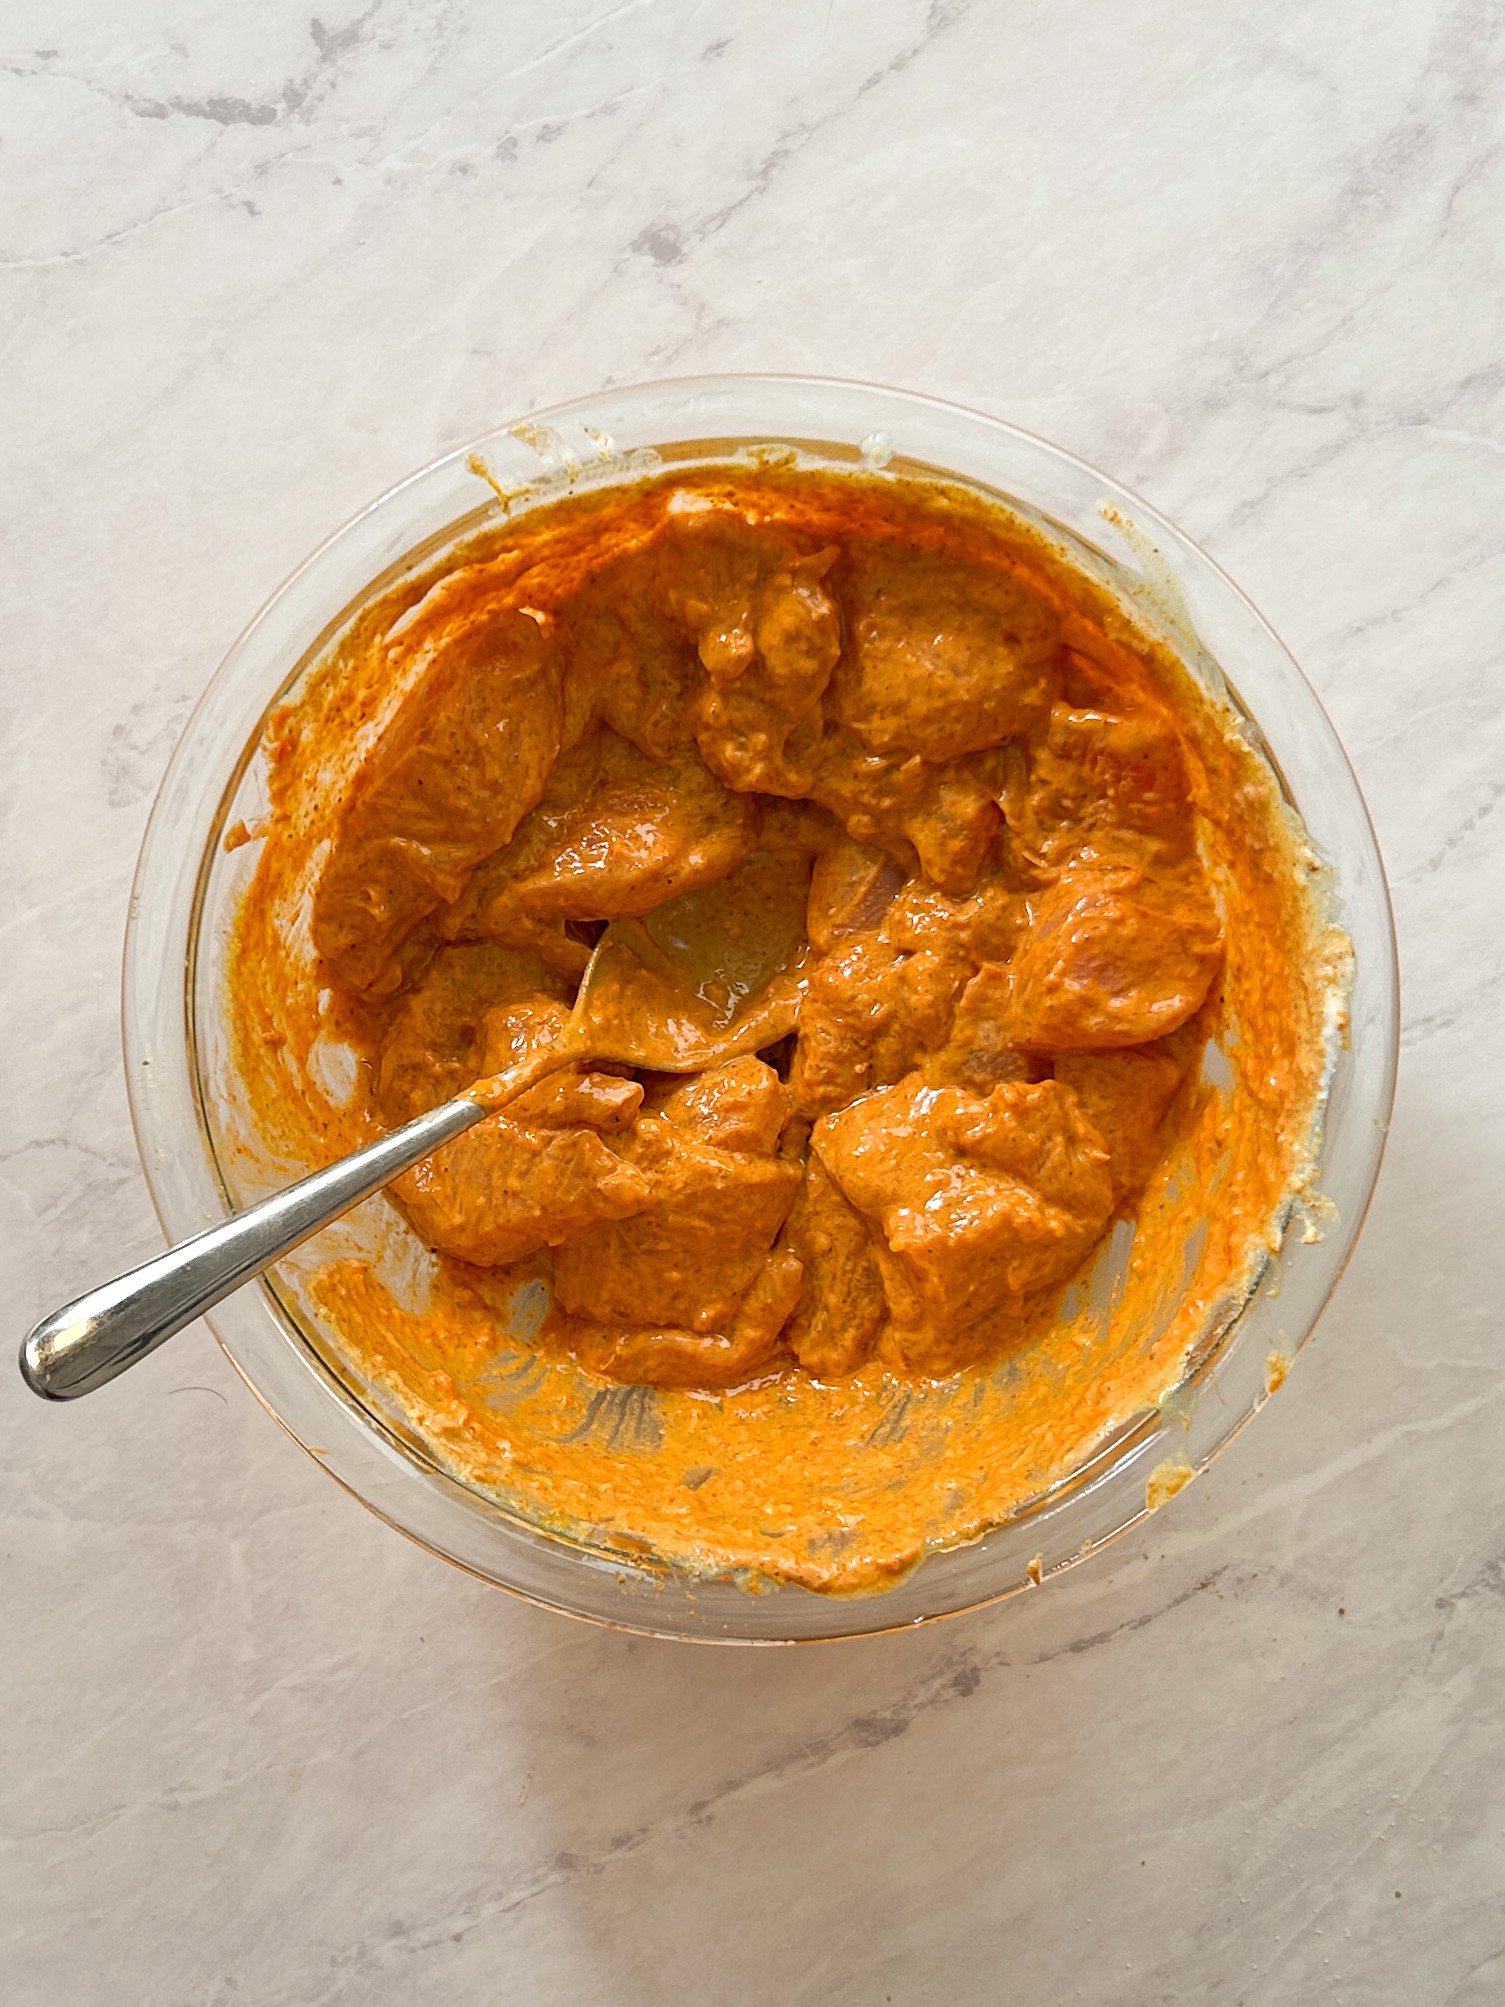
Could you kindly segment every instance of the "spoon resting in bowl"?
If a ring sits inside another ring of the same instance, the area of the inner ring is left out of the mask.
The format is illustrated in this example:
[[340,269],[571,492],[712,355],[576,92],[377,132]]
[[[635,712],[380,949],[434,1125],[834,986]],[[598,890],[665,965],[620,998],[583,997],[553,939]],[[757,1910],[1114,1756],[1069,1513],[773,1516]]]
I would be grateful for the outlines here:
[[805,882],[786,856],[759,850],[717,885],[673,898],[643,917],[613,919],[592,950],[567,1026],[555,1043],[343,1158],[82,1295],[38,1322],[21,1343],[20,1370],[29,1387],[46,1400],[70,1400],[103,1386],[206,1311],[424,1158],[565,1067],[591,1061],[625,1064],[666,1073],[692,1072],[769,1047],[795,1028],[810,954],[804,936]]

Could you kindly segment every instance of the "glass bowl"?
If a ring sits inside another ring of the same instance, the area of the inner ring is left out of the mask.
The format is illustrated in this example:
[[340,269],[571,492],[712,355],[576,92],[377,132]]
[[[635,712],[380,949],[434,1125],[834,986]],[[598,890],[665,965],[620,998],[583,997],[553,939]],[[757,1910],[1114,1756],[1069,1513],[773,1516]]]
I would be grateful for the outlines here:
[[755,442],[795,448],[810,464],[943,475],[972,485],[1047,527],[1173,645],[1203,683],[1244,711],[1330,873],[1332,913],[1355,947],[1346,1038],[1335,1024],[1316,1185],[1330,1203],[1319,1238],[1291,1230],[1234,1316],[1206,1336],[1174,1397],[1131,1419],[1073,1472],[973,1544],[934,1554],[883,1593],[837,1598],[786,1585],[757,1595],[729,1581],[697,1580],[538,1529],[447,1472],[410,1428],[361,1392],[301,1314],[285,1275],[243,1289],[211,1314],[214,1335],[255,1396],[334,1478],[390,1524],[458,1566],[545,1606],[650,1633],[705,1640],[804,1641],[898,1629],[988,1603],[1051,1577],[1137,1522],[1167,1486],[1156,1474],[1200,1469],[1257,1411],[1311,1330],[1349,1255],[1377,1174],[1392,1097],[1397,1032],[1396,957],[1382,865],[1358,787],[1327,717],[1285,648],[1230,580],[1162,516],[1080,460],[998,419],[906,392],[815,378],[735,375],[614,389],[500,428],[399,484],[332,537],[273,596],[231,650],[189,721],[166,774],[142,847],[126,941],[123,1019],[129,1093],[145,1173],[166,1233],[177,1240],[219,1219],[257,1188],[227,1154],[216,1112],[226,1052],[220,983],[228,925],[249,872],[244,852],[225,849],[225,832],[262,805],[257,747],[267,711],[323,653],[370,590],[496,520],[501,510],[640,475],[650,465],[723,459]]

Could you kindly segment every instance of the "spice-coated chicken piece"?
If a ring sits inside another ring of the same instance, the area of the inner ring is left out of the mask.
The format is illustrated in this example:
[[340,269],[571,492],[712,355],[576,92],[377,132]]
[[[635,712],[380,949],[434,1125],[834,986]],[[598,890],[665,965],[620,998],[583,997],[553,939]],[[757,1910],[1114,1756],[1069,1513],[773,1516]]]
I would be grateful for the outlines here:
[[486,1065],[486,1021],[489,1013],[545,1001],[563,1007],[570,997],[569,984],[538,957],[488,942],[441,947],[412,987],[402,995],[382,1031],[375,1055],[376,1102],[385,1120],[398,1125],[452,1097],[490,1070]]
[[1087,862],[1073,864],[1030,903],[1030,920],[1011,964],[1010,1035],[1020,1047],[1040,1051],[1079,1052],[1134,1046],[1163,1037],[1185,1023],[1204,1002],[1222,961],[1221,927],[1201,869],[1194,861],[1151,874],[1134,861],[1108,866]]
[[506,842],[542,794],[559,749],[563,715],[561,664],[539,621],[514,607],[482,609],[456,632],[443,633],[418,653],[417,664],[393,672],[402,695],[346,783],[336,834],[315,888],[311,920],[314,943],[336,979],[358,993],[389,993],[404,977],[398,953],[420,922],[459,895],[476,864]]
[[506,938],[520,923],[603,920],[648,912],[679,894],[715,883],[728,874],[755,846],[762,819],[755,801],[729,792],[710,774],[691,750],[654,760],[618,734],[604,728],[591,732],[559,761],[542,798],[507,845],[481,866],[443,924],[446,932],[460,937]]
[[912,1076],[815,1123],[812,1146],[847,1199],[872,1222],[896,1351],[908,1369],[941,1376],[969,1363],[1030,1295],[1067,1279],[1093,1246],[1112,1210],[1107,1150],[1068,1089],[1055,1081],[1002,1083],[984,1097]]
[[1162,1147],[1162,1124],[1185,1075],[1185,1062],[1161,1045],[1114,1052],[1058,1055],[1054,1063],[1054,1077],[1074,1093],[1083,1112],[1101,1136],[1108,1153],[1116,1209],[1139,1194],[1159,1159]]
[[757,1059],[742,1059],[693,1077],[655,1097],[655,1111],[639,1119],[626,1153],[652,1193],[648,1205],[620,1223],[607,1221],[571,1236],[554,1257],[554,1284],[561,1330],[581,1356],[612,1376],[641,1377],[663,1384],[704,1383],[703,1373],[748,1372],[772,1352],[800,1287],[800,1263],[775,1245],[801,1178],[800,1166],[774,1154],[790,1105],[774,1070]]
[[1047,603],[1011,574],[896,543],[852,541],[839,574],[850,635],[832,685],[832,714],[875,752],[914,755],[938,763],[992,748],[1031,729],[1054,695],[1060,626]]
[[817,1155],[812,1154],[789,1218],[786,1243],[803,1268],[802,1294],[783,1336],[804,1369],[816,1377],[839,1378],[853,1371],[871,1355],[886,1319],[887,1304],[869,1223],[848,1201]]
[[[653,1184],[628,1158],[630,1135],[642,1098],[641,1084],[613,1073],[570,1067],[540,1083],[498,1115],[486,1119],[388,1186],[392,1201],[427,1244],[481,1267],[519,1262],[603,1220],[618,1220],[651,1203]],[[475,1073],[500,1070],[544,1049],[561,1035],[570,1015],[564,1005],[541,997],[518,1003],[498,1003],[483,1013],[470,1046]]]

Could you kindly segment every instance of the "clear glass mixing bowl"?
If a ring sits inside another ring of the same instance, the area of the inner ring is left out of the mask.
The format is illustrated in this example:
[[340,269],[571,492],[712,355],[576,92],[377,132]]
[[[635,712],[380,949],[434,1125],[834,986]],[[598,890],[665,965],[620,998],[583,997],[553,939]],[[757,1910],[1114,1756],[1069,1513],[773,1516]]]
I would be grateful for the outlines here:
[[802,1641],[896,1629],[993,1601],[1069,1567],[1145,1515],[1147,1480],[1161,1463],[1200,1469],[1268,1398],[1271,1355],[1290,1356],[1305,1342],[1347,1259],[1374,1185],[1391,1105],[1397,1034],[1396,962],[1384,873],[1359,790],[1329,721],[1289,654],[1231,581],[1163,517],[1083,462],[999,420],[920,396],[861,384],[806,378],[745,376],[690,379],[612,390],[498,429],[407,479],[341,529],[280,588],[231,650],[186,727],[162,786],[141,852],[125,946],[124,1037],[130,1096],[145,1173],[166,1233],[177,1240],[223,1217],[248,1191],[220,1145],[215,1113],[225,1055],[220,979],[227,929],[250,867],[246,852],[225,850],[224,832],[261,805],[257,747],[266,712],[340,631],[370,589],[494,521],[502,506],[549,500],[568,489],[640,477],[646,465],[722,459],[756,441],[794,447],[811,463],[959,477],[1047,524],[1169,640],[1211,688],[1227,691],[1252,719],[1333,880],[1335,915],[1356,950],[1347,1042],[1335,1041],[1317,1183],[1334,1208],[1319,1239],[1292,1232],[1231,1325],[1200,1346],[1176,1399],[1133,1419],[1074,1472],[974,1544],[934,1555],[885,1593],[842,1600],[791,1587],[756,1595],[727,1582],[692,1580],[538,1530],[444,1470],[420,1439],[363,1392],[299,1315],[295,1292],[273,1277],[228,1299],[209,1320],[230,1361],[269,1411],[339,1482],[392,1525],[462,1568],[546,1606],[657,1634],[709,1640]]

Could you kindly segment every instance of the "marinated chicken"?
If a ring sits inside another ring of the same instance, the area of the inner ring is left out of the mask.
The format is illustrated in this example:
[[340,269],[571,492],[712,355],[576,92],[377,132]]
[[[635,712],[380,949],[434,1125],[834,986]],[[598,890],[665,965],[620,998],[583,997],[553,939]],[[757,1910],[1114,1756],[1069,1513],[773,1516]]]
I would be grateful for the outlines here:
[[[686,1077],[580,1061],[398,1180],[389,1197],[442,1258],[548,1284],[550,1336],[608,1379],[719,1388],[773,1373],[842,1378],[877,1356],[895,1374],[939,1379],[1006,1349],[1034,1306],[1088,1265],[1112,1218],[1145,1187],[1192,1048],[1172,1036],[1193,1021],[1220,977],[1223,926],[1201,850],[1197,763],[1171,709],[1117,643],[1088,629],[1042,572],[948,535],[938,519],[845,520],[829,491],[807,510],[795,485],[774,508],[668,481],[623,524],[601,511],[564,560],[494,564],[451,573],[392,627],[387,700],[361,727],[311,893],[310,929],[325,981],[366,1053],[374,1110],[393,1124],[560,1038],[593,946],[610,924],[656,925],[722,884],[723,955],[733,966],[761,923],[735,887],[771,855],[805,907],[796,1006],[769,1017],[769,1045]],[[672,973],[634,992],[648,1051],[676,1007]],[[684,1008],[715,1009],[705,986]]]
[[534,499],[441,555],[416,555],[369,590],[264,727],[266,810],[230,861],[244,885],[226,969],[235,1093],[208,1105],[233,1176],[239,1147],[281,1181],[518,1064],[551,1071],[387,1190],[284,1283],[358,1398],[403,1416],[440,1465],[529,1521],[616,1557],[654,1556],[699,1573],[845,1590],[883,1586],[935,1548],[975,1539],[1060,1482],[1166,1395],[1254,1282],[1304,1186],[1341,999],[1346,943],[1323,919],[1317,869],[1258,744],[1158,633],[1043,530],[947,481],[836,470],[721,450],[624,481]]

